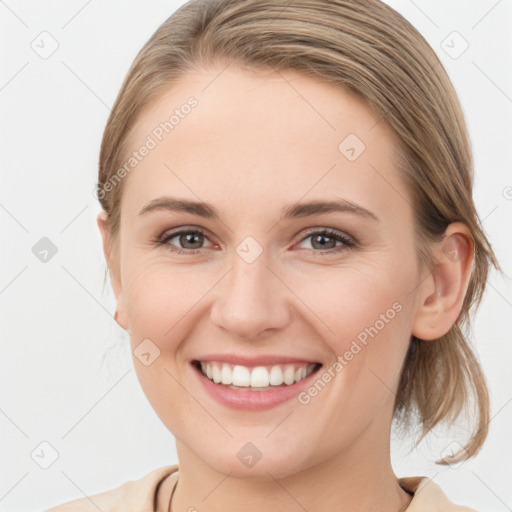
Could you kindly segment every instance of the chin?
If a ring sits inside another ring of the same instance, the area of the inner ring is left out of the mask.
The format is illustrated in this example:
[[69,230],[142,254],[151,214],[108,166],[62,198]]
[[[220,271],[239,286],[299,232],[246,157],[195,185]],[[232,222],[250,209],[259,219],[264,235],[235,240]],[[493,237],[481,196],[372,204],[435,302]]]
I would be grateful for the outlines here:
[[203,453],[201,457],[204,462],[216,471],[234,478],[245,479],[269,480],[285,478],[298,472],[314,464],[313,460],[309,462],[303,456],[299,458],[298,454],[304,454],[304,450],[290,445],[285,448],[271,446],[267,439],[267,446],[257,450],[256,444],[244,443],[240,449],[238,442],[236,448],[232,447],[219,452],[211,453],[207,456]]

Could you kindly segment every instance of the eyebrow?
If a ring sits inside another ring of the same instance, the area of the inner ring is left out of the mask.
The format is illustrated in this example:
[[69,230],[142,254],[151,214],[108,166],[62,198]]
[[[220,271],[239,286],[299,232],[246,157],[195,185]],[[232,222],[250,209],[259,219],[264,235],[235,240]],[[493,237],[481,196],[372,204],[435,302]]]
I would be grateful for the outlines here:
[[[281,210],[281,214],[284,219],[293,218],[300,218],[325,213],[333,213],[346,212],[373,219],[379,221],[378,217],[372,212],[366,209],[361,206],[344,199],[338,199],[329,201],[319,201],[321,200],[285,205]],[[146,204],[139,213],[140,216],[152,211],[179,211],[188,213],[205,218],[220,220],[219,212],[211,205],[207,203],[172,197],[168,196],[164,196],[155,199]]]

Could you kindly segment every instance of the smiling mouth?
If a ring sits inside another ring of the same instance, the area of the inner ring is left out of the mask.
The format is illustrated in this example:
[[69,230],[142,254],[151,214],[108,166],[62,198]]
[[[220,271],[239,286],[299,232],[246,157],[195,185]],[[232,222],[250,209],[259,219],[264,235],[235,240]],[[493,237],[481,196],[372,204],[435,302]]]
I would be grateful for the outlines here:
[[321,363],[292,363],[250,367],[241,365],[236,365],[219,361],[201,361],[195,360],[191,363],[196,369],[200,373],[214,383],[224,387],[237,390],[252,391],[265,391],[290,386],[301,381],[315,372],[317,372],[322,365]]

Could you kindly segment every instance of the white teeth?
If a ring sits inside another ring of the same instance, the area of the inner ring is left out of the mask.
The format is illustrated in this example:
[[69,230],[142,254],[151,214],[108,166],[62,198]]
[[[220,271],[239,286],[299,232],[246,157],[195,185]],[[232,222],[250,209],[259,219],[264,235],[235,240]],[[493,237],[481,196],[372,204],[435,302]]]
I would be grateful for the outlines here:
[[213,380],[215,383],[219,383],[221,380],[221,371],[217,365],[213,365],[212,368],[212,374]]
[[[306,369],[304,368],[300,368],[296,370],[295,375],[295,381],[299,381],[303,378],[305,377]],[[303,372],[304,369],[304,374]]]
[[278,366],[273,366],[270,373],[269,377],[269,381],[270,385],[277,386],[282,385],[284,381],[283,373],[280,367]]
[[[251,375],[249,369],[243,366],[236,365],[232,372],[232,384],[236,386],[242,386],[246,387],[250,385]],[[212,366],[214,367],[217,365],[213,364]]]
[[215,383],[229,386],[257,388],[270,388],[274,386],[291,385],[302,380],[311,374],[315,368],[316,364],[293,364],[266,366],[258,366],[251,369],[241,365],[231,365],[227,363],[215,362],[200,362],[202,373]]
[[283,374],[284,382],[286,385],[290,385],[294,383],[295,381],[295,372],[293,366],[287,366]]
[[223,385],[228,385],[232,384],[232,373],[230,368],[228,364],[223,364],[222,369],[222,377],[221,381]]
[[251,378],[250,383],[251,387],[269,387],[269,374],[265,367],[254,367],[251,373]]

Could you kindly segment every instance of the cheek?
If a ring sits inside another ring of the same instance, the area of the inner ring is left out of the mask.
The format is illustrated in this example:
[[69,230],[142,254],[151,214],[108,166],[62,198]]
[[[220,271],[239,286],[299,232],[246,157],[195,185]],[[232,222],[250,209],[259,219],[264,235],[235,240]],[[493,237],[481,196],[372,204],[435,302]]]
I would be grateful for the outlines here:
[[170,265],[166,263],[154,263],[141,260],[143,264],[126,268],[127,281],[124,294],[127,313],[131,333],[153,339],[159,344],[164,343],[168,344],[174,332],[188,315],[193,315],[194,307],[198,304],[215,282],[215,276],[210,274],[197,272],[190,268],[186,270],[177,265]]
[[[332,287],[328,293],[321,287],[308,296],[308,304],[315,313],[330,328],[322,340],[332,357],[330,366],[323,369],[318,378],[327,384],[315,381],[302,399],[308,412],[308,417],[325,426],[325,436],[335,443],[352,439],[372,421],[385,403],[386,409],[392,406],[410,336],[413,307],[408,296],[410,289],[407,275],[375,272],[362,275],[347,271],[344,275],[331,281]],[[310,292],[316,288],[309,286]]]
[[413,312],[412,295],[414,268],[381,261],[372,265],[350,266],[336,270],[331,268],[325,270],[325,278],[319,275],[300,286],[300,280],[296,280],[294,289],[311,312],[307,313],[319,332],[323,334],[322,340],[331,357],[331,363],[339,362],[333,370],[333,395],[346,402],[346,407],[356,412],[359,408],[358,404],[367,403],[369,411],[374,406],[397,385],[403,360],[409,343]]
[[405,316],[403,312],[406,304],[410,299],[407,294],[411,291],[412,275],[406,268],[394,268],[391,263],[375,262],[348,264],[344,267],[318,269],[314,275],[294,275],[288,274],[287,279],[296,294],[304,305],[303,312],[310,311],[307,315],[325,336],[329,343],[339,353],[349,348],[351,339],[359,338],[362,342],[369,336],[368,329],[375,334],[374,326],[378,332],[389,332],[393,330],[396,318]]
[[[181,359],[182,341],[195,327],[195,317],[197,304],[211,286],[193,272],[179,272],[168,265],[145,262],[141,265],[125,265],[127,280],[125,290],[125,299],[127,315],[130,328],[130,337],[134,366],[143,391],[156,413],[172,432],[180,432],[189,398],[179,383],[183,382],[185,369],[182,365],[176,364],[176,359]],[[144,353],[149,353],[149,360],[144,360]]]

